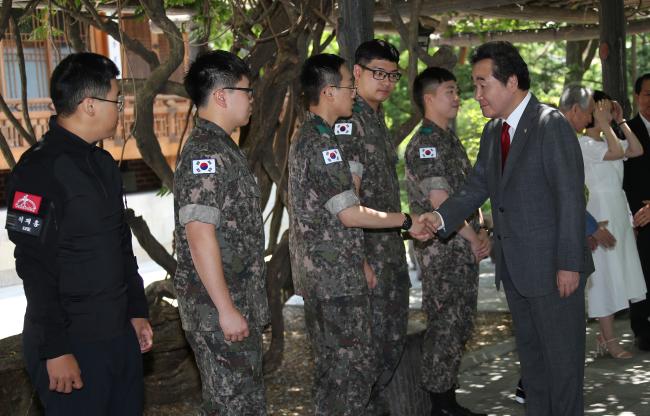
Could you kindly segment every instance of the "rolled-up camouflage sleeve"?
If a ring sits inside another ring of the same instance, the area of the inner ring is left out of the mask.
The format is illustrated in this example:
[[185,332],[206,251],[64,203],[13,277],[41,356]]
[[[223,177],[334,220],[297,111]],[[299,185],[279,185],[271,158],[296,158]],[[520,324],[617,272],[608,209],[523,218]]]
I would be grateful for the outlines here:
[[361,178],[363,177],[364,167],[362,163],[354,161],[349,161],[350,172],[354,175],[355,175]]
[[336,215],[343,210],[352,206],[359,205],[360,203],[359,199],[354,191],[350,190],[345,191],[332,197],[326,202],[325,207],[332,215]]
[[427,177],[421,180],[418,185],[423,193],[426,194],[434,190],[443,190],[451,194],[451,188],[446,178],[444,177],[437,176],[435,177]]
[[[221,212],[227,187],[228,173],[224,170],[218,155],[202,154],[186,154],[177,167],[177,172],[175,186],[179,188],[178,198],[179,214],[179,223],[184,226],[189,223],[195,221],[212,224],[219,228],[221,221]],[[206,173],[194,173],[192,167],[192,160],[214,160],[215,167],[214,172]]]

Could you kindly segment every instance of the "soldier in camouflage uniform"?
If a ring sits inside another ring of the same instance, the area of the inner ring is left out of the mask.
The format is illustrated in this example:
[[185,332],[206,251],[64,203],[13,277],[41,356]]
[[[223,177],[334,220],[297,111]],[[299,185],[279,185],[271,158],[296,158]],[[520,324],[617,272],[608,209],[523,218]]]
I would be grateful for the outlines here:
[[343,59],[335,55],[321,54],[309,58],[301,70],[301,85],[309,112],[292,141],[289,156],[289,183],[290,249],[293,279],[297,291],[304,299],[308,336],[315,357],[314,398],[316,415],[366,415],[376,365],[371,334],[371,314],[368,290],[363,271],[363,231],[357,227],[406,229],[419,238],[426,238],[427,234],[417,220],[399,212],[385,213],[362,207],[354,190],[349,165],[332,128],[337,118],[350,115],[355,91],[350,73]]
[[[361,204],[382,211],[397,211],[401,210],[399,183],[396,170],[398,159],[395,143],[386,125],[381,105],[390,95],[401,76],[398,70],[399,54],[396,48],[387,42],[373,39],[360,45],[355,54],[354,76],[358,91],[351,118],[339,120],[335,126],[335,132],[345,154],[349,158]],[[397,367],[404,349],[407,330],[410,284],[403,238],[398,230],[376,230],[364,229],[365,273],[369,283],[373,318],[373,343],[376,347],[378,366],[370,407],[370,415],[389,415],[389,407],[383,394]]]
[[198,110],[194,128],[182,151],[174,176],[175,241],[178,255],[178,266],[174,279],[183,329],[194,352],[201,377],[203,398],[202,415],[257,416],[266,414],[262,367],[262,330],[269,320],[265,283],[264,234],[260,203],[260,192],[255,178],[248,167],[246,158],[230,136],[234,129],[248,123],[252,101],[248,68],[243,61],[229,52],[215,51],[201,56],[193,63],[185,79],[185,86]]
[[[427,326],[422,349],[422,385],[431,395],[433,407],[431,415],[476,415],[456,403],[455,392],[459,367],[465,345],[472,333],[474,316],[476,312],[478,283],[478,261],[489,253],[489,240],[485,231],[480,229],[480,213],[476,213],[455,235],[446,240],[436,238],[426,242],[415,242],[416,257],[422,269],[423,307],[427,315]],[[425,116],[421,127],[408,144],[405,154],[407,188],[411,210],[418,213],[429,212],[436,208],[451,194],[463,184],[471,169],[471,164],[459,139],[449,127],[459,108],[459,100],[455,77],[449,71],[439,68],[428,68],[417,77],[414,83],[414,100],[420,107]]]

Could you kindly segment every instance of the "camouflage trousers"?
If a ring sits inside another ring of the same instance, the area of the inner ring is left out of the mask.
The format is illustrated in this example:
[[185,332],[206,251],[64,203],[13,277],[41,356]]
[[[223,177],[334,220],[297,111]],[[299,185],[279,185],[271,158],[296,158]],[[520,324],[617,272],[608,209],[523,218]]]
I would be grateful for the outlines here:
[[222,331],[186,331],[186,337],[194,353],[202,382],[202,403],[200,416],[261,416],[266,415],[266,407],[262,363],[262,336],[260,330],[250,329],[250,336],[240,342],[225,342]]
[[372,390],[370,402],[368,408],[368,415],[379,416],[389,414],[389,406],[384,395],[384,391],[394,375],[403,353],[406,341],[409,304],[409,291],[410,281],[405,263],[403,268],[395,266],[390,267],[386,266],[378,279],[378,285],[371,292],[372,330],[373,344],[376,348],[377,364],[376,380]]
[[445,392],[457,384],[458,373],[462,356],[466,343],[472,334],[477,305],[478,281],[478,265],[466,263],[453,265],[448,262],[442,267],[429,267],[423,270],[422,276],[423,288],[423,308],[427,316],[427,326],[422,346],[422,384],[425,390],[436,393]]
[[305,298],[304,308],[307,333],[315,359],[313,394],[316,416],[365,416],[375,372],[375,356],[372,348],[370,303],[368,295],[360,295],[323,300],[312,298]]

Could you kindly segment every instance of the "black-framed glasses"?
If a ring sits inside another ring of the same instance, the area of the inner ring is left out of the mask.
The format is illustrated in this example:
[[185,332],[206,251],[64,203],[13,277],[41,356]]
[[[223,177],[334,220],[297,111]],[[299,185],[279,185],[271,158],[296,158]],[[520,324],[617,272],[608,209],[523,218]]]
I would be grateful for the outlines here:
[[399,72],[387,72],[383,70],[370,68],[361,64],[357,64],[362,68],[372,72],[372,75],[375,80],[385,80],[388,76],[389,82],[397,83],[401,78],[402,74]]
[[242,91],[246,92],[249,96],[252,96],[254,92],[254,90],[253,88],[245,87],[222,87],[222,89],[227,90],[231,90]]
[[331,87],[339,89],[346,89],[352,91],[350,92],[356,95],[357,90],[356,86],[350,86],[352,87],[333,85],[328,85]]
[[113,103],[117,105],[118,112],[122,112],[123,111],[125,102],[124,98],[125,97],[121,95],[117,97],[117,100],[111,100],[103,98],[95,97],[88,97],[96,100]]

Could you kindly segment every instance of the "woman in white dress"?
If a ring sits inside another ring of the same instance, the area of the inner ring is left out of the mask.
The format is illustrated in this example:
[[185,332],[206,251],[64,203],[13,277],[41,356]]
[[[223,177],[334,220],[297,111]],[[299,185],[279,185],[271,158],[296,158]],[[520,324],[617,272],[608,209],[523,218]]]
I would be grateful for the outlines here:
[[[620,345],[613,331],[613,317],[615,312],[628,308],[629,303],[646,299],[646,287],[635,241],[627,199],[622,188],[624,159],[637,157],[643,154],[643,149],[637,137],[629,128],[623,118],[621,106],[602,92],[594,91],[595,106],[593,127],[587,129],[587,135],[579,137],[585,167],[585,182],[589,193],[587,209],[598,221],[608,221],[607,227],[617,240],[615,247],[607,249],[599,246],[593,253],[595,269],[587,284],[588,306],[588,316],[599,320],[600,334],[598,338],[599,350],[607,352],[614,358],[629,358],[633,355]],[[619,140],[611,126],[614,120],[625,135],[626,140]]]

